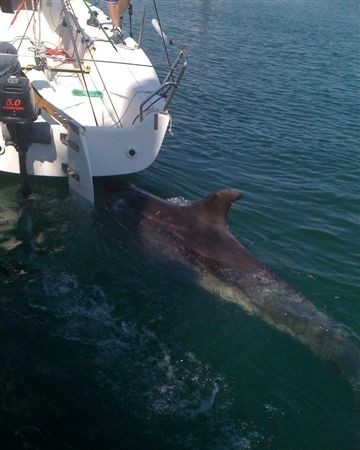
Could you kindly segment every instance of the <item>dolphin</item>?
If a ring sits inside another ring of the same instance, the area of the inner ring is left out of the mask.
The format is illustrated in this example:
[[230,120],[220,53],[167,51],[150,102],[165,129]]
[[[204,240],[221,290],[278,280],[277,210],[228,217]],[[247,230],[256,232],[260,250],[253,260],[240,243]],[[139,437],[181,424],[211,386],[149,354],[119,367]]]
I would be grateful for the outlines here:
[[350,382],[356,392],[360,393],[360,352],[344,327],[321,311],[301,294],[281,280],[279,276],[252,255],[235,237],[230,231],[227,222],[227,214],[231,204],[244,196],[239,190],[223,189],[198,202],[183,206],[159,198],[130,185],[124,185],[116,190],[115,200],[109,207],[123,225],[127,224],[136,234],[136,238],[147,248],[161,254],[193,271],[199,284],[225,299],[236,303],[249,313],[256,315],[275,328],[288,334],[307,346],[318,356],[333,364]]

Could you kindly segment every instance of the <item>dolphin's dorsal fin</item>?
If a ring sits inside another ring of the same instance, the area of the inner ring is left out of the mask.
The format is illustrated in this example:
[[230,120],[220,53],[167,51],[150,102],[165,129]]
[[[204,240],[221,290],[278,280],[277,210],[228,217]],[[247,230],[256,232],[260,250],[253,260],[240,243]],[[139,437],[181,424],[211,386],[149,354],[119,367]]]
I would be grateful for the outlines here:
[[243,195],[240,191],[229,189],[223,189],[188,207],[191,211],[205,221],[211,223],[215,225],[222,225],[227,226],[227,213],[232,203],[243,197]]

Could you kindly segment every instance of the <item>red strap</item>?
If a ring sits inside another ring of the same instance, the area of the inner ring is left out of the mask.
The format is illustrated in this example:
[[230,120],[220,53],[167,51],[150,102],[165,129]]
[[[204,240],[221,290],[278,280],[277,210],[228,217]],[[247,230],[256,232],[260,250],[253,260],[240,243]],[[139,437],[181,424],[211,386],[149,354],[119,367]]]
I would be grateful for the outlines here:
[[24,6],[26,2],[26,0],[22,0],[20,4],[12,21],[11,22],[9,27],[12,26],[15,21],[16,20],[19,13]]

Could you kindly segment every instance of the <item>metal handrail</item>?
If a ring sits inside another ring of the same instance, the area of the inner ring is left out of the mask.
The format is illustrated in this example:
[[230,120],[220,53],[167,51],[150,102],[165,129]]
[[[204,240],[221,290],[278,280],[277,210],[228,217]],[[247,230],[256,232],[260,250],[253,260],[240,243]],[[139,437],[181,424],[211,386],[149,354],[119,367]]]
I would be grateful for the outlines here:
[[[167,87],[173,87],[173,89],[175,88],[176,84],[175,82],[168,82],[166,83],[161,85],[160,88],[155,91],[142,102],[140,106],[140,115],[139,113],[140,122],[142,122],[143,121],[144,109],[145,104],[149,102],[151,99],[157,95],[159,95],[160,97],[161,92]],[[165,111],[165,109],[163,109],[161,112]]]
[[[185,51],[182,49],[180,49],[173,63],[165,77],[160,87],[146,98],[140,105],[140,112],[139,114],[140,122],[142,122],[144,117],[144,109],[146,104],[153,98],[158,95],[161,96],[167,96],[167,98],[163,108],[158,112],[165,112],[168,108],[171,101],[174,96],[175,92],[178,87],[183,76],[187,68],[187,57]],[[177,69],[180,62],[184,58],[183,64],[175,80],[174,79],[174,73]],[[174,81],[169,81],[171,77]]]
[[[181,69],[179,73],[174,86],[172,90],[171,88],[170,94],[168,96],[164,106],[163,111],[167,111],[168,108],[171,101],[175,94],[176,90],[177,89],[184,74],[187,68],[187,58],[184,52],[181,49],[182,55],[184,55],[185,60]],[[179,60],[180,61],[181,57]]]
[[182,49],[180,49],[173,63],[163,81],[163,83],[165,83],[173,76],[174,72],[176,69],[182,58],[185,58],[185,60],[182,68],[187,66],[187,57],[185,51]]

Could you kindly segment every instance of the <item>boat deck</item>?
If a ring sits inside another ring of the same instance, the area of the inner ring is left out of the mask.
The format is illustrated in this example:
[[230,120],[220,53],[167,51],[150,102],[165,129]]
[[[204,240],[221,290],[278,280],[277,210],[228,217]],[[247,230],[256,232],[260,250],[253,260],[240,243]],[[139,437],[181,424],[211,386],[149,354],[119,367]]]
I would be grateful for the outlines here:
[[[18,50],[18,54],[21,65],[34,86],[44,98],[52,103],[85,126],[94,125],[124,127],[130,126],[138,119],[140,104],[153,92],[159,88],[160,84],[153,66],[142,49],[137,47],[136,42],[131,37],[126,37],[126,45],[113,45],[109,40],[111,24],[105,14],[99,13],[98,21],[103,24],[101,28],[93,27],[86,24],[89,15],[82,17],[84,7],[77,9],[82,2],[75,1],[71,2],[78,22],[81,26],[81,37],[75,27],[72,28],[73,38],[69,32],[69,26],[63,18],[61,7],[57,13],[47,14],[50,19],[46,20],[36,11],[22,9],[15,18],[15,14],[1,13],[0,40],[11,42]],[[47,67],[42,71],[35,68],[35,46],[40,47],[45,58]],[[33,36],[35,27],[40,27],[40,42],[34,42]],[[159,99],[161,106],[164,100]]]

